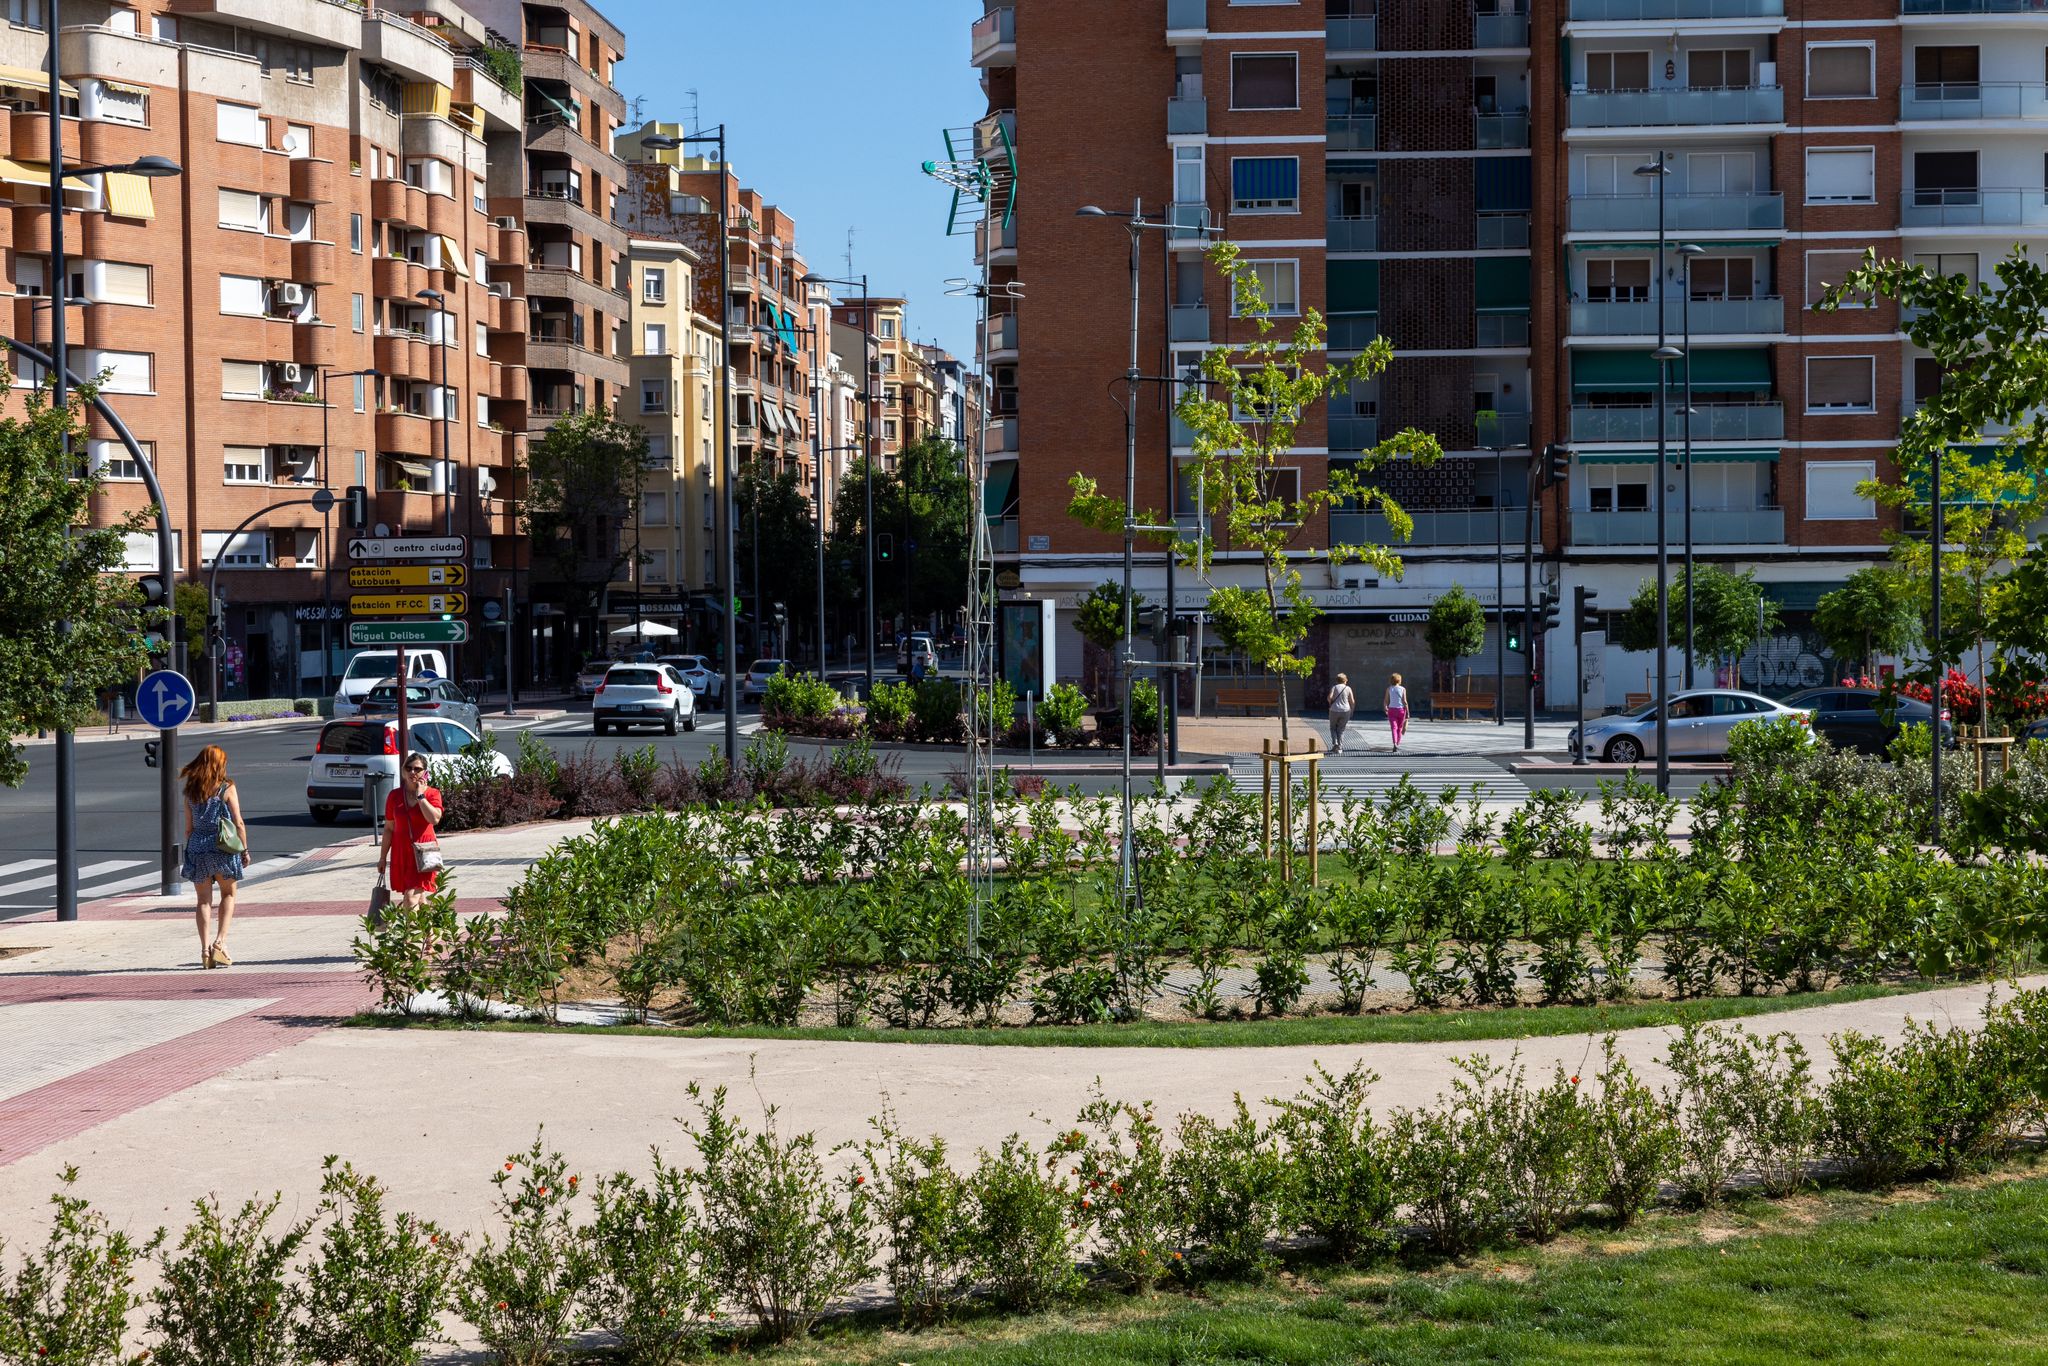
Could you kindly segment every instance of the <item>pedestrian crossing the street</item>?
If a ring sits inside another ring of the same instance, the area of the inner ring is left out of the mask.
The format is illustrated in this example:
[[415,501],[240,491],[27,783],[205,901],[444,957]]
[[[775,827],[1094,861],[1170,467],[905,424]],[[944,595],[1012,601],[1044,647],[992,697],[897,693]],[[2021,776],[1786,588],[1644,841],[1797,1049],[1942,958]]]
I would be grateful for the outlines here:
[[[1488,802],[1520,804],[1532,791],[1520,777],[1495,763],[1476,757],[1417,758],[1412,761],[1383,756],[1365,760],[1331,759],[1321,764],[1320,789],[1332,801],[1353,797],[1382,801],[1397,789],[1405,777],[1413,788],[1432,797],[1451,791],[1463,799],[1476,795]],[[1240,756],[1232,761],[1231,782],[1238,791],[1257,794],[1263,791],[1260,761],[1254,756]]]
[[[156,856],[103,859],[81,865],[78,877],[80,902],[152,890],[159,885],[160,873]],[[45,856],[0,864],[0,914],[53,909],[56,903],[56,860]],[[246,871],[244,882],[267,877],[299,862],[298,855],[261,860]]]

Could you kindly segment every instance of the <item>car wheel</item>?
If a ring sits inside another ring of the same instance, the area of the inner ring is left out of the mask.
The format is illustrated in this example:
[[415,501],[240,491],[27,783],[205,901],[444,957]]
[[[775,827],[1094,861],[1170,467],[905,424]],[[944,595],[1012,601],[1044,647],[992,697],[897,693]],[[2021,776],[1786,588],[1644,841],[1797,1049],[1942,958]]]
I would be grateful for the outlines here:
[[672,710],[664,723],[664,733],[669,736],[674,736],[677,732],[678,727],[676,713]]
[[1610,742],[1604,756],[1609,763],[1633,764],[1639,762],[1643,756],[1643,747],[1639,741],[1629,736],[1621,736]]
[[601,737],[607,735],[609,728],[606,723],[599,721],[593,721],[592,728],[593,735]]
[[322,825],[332,825],[337,822],[340,812],[339,807],[324,805],[310,806],[310,814],[316,823]]
[[693,712],[684,722],[684,730],[689,733],[694,733],[697,728],[697,718]]

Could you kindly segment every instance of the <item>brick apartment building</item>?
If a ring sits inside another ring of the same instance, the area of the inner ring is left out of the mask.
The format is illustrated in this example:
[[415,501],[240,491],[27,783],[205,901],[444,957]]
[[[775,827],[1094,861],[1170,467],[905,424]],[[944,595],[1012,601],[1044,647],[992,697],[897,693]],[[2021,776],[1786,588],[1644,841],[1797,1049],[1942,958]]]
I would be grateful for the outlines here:
[[[1417,520],[1402,581],[1377,582],[1357,568],[1307,570],[1328,620],[1306,647],[1321,663],[1303,693],[1317,703],[1330,673],[1429,675],[1419,624],[1432,599],[1454,583],[1519,619],[1530,454],[1554,442],[1570,450],[1569,481],[1537,493],[1538,591],[1589,586],[1612,611],[1653,572],[1657,297],[1656,178],[1635,170],[1665,158],[1665,322],[1673,345],[1690,318],[1695,552],[1706,561],[1756,569],[1788,623],[1744,661],[1744,680],[1784,689],[1825,675],[1808,623],[1817,595],[1885,552],[1886,517],[1853,492],[1859,480],[1886,474],[1902,408],[1934,381],[1887,305],[1824,316],[1810,305],[1867,247],[1974,274],[2046,223],[2039,177],[2048,146],[2047,17],[1989,0],[1165,0],[1106,8],[1081,0],[991,3],[969,34],[990,112],[1012,130],[1030,187],[1009,227],[987,226],[977,246],[998,283],[1022,279],[1029,293],[991,321],[992,460],[1014,460],[998,544],[1016,546],[1014,598],[1056,602],[1058,672],[1080,672],[1070,608],[1119,564],[1118,544],[1066,517],[1067,479],[1077,468],[1120,485],[1124,418],[1100,393],[1126,366],[1127,241],[1117,221],[1074,217],[1083,204],[1127,211],[1135,195],[1171,232],[1145,232],[1140,348],[1154,374],[1182,373],[1208,346],[1249,336],[1200,260],[1202,227],[1225,233],[1256,266],[1280,317],[1317,307],[1340,356],[1386,334],[1398,355],[1385,374],[1302,425],[1295,454],[1304,488],[1393,430],[1416,426],[1439,437],[1447,459],[1428,471],[1394,466],[1380,476]],[[1198,495],[1177,474],[1187,441],[1161,395],[1138,405],[1139,503],[1193,519]],[[1304,540],[1385,540],[1379,517],[1339,511]],[[1544,649],[1547,703],[1572,705],[1569,634]],[[1609,650],[1604,701],[1642,690],[1649,660]],[[1175,608],[1198,613],[1207,591],[1183,578]],[[1164,587],[1155,553],[1139,585],[1156,602]],[[1503,593],[1496,595],[1496,535],[1511,548]],[[1489,686],[1497,640],[1467,667]],[[1674,460],[1667,493],[1674,532],[1683,483]],[[1243,670],[1210,645],[1212,675]]]

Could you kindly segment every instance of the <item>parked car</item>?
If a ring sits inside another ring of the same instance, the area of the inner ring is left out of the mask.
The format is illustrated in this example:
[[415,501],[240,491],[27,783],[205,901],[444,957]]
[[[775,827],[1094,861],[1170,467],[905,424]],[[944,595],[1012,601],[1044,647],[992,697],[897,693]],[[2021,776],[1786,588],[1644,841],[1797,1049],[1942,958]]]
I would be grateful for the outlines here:
[[[1811,726],[1810,712],[1754,693],[1732,690],[1699,690],[1671,696],[1668,724],[1671,757],[1706,758],[1726,755],[1730,730],[1742,721],[1789,717]],[[1657,705],[1653,702],[1636,709],[1590,721],[1583,728],[1575,726],[1568,736],[1568,746],[1576,756],[1583,742],[1589,758],[1628,765],[1656,755]]]
[[717,702],[722,698],[723,672],[715,669],[706,657],[694,654],[674,654],[659,657],[657,662],[675,669],[683,677],[699,700]]
[[935,672],[937,668],[937,653],[932,637],[925,633],[913,633],[898,643],[898,661],[899,673],[910,675],[915,664],[921,661],[927,673]]
[[[406,685],[406,701],[409,722],[438,717],[457,721],[473,732],[482,733],[481,711],[454,682],[446,679],[414,679]],[[359,714],[365,716],[395,717],[398,709],[398,687],[396,678],[387,678],[374,686],[364,695],[359,705]]]
[[[311,815],[319,824],[332,824],[344,810],[361,810],[365,776],[382,775],[386,792],[397,783],[399,770],[398,726],[395,720],[372,717],[331,720],[322,729],[310,761],[306,792]],[[409,723],[408,738],[411,747],[425,755],[435,781],[451,776],[465,748],[480,743],[480,733],[452,719],[436,718]],[[495,775],[510,776],[514,769],[509,758],[494,747],[478,751]]]
[[612,665],[592,698],[592,734],[603,735],[613,729],[624,731],[635,725],[659,725],[671,736],[680,728],[689,731],[696,730],[696,711],[693,691],[680,672],[659,663],[623,663]]
[[[1839,747],[1876,755],[1883,755],[1904,724],[1927,726],[1933,718],[1933,706],[1928,702],[1888,695],[1875,688],[1830,687],[1804,690],[1785,699],[1785,704],[1812,712],[1814,732]],[[1955,747],[1955,728],[1945,713],[1940,726],[1944,747]]]
[[574,689],[575,695],[580,698],[592,697],[603,682],[610,669],[617,661],[607,658],[597,658],[585,663],[575,676]]
[[[357,715],[362,697],[380,682],[394,678],[398,671],[398,652],[394,650],[364,650],[352,657],[338,685],[334,701],[334,713],[338,718]],[[446,656],[442,651],[433,649],[408,649],[406,653],[406,672],[410,678],[447,677],[450,671]]]
[[740,699],[743,703],[764,697],[768,679],[790,667],[790,661],[773,658],[755,659],[741,681]]

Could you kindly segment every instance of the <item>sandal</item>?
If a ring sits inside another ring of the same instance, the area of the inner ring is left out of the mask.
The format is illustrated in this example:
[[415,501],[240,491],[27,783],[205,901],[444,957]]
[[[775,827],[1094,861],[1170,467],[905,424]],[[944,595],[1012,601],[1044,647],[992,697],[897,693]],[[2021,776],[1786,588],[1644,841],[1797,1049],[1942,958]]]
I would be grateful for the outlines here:
[[233,960],[225,949],[216,943],[210,951],[214,965],[220,967],[232,966]]
[[203,951],[202,960],[203,968],[212,969],[217,966],[215,959],[215,950],[209,946]]

